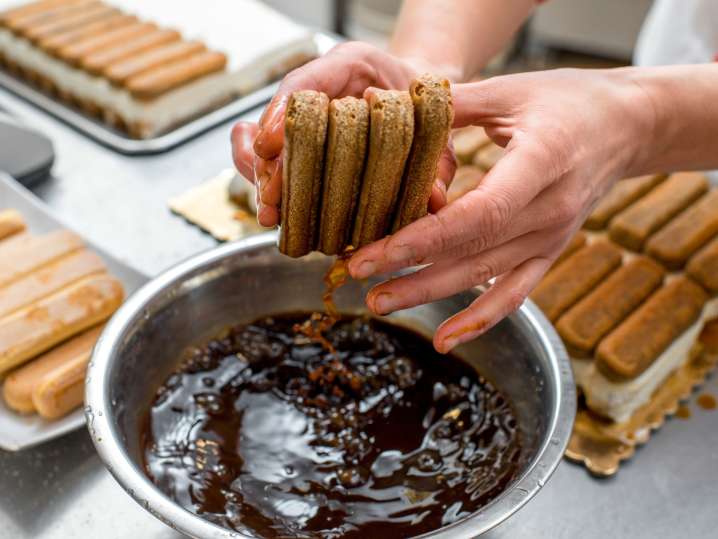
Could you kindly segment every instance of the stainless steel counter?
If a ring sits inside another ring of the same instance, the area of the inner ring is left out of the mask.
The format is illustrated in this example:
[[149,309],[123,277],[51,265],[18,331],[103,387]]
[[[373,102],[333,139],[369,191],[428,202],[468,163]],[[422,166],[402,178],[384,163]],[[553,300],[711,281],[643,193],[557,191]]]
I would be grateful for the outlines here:
[[[168,211],[166,200],[231,165],[228,123],[168,153],[146,157],[126,157],[100,146],[0,89],[0,105],[54,139],[57,156],[54,177],[34,191],[53,208],[57,217],[125,262],[150,275],[187,256],[215,245],[214,240]],[[587,538],[624,537],[653,539],[657,537],[710,538],[718,535],[718,412],[701,410],[691,402],[692,419],[671,421],[610,480],[592,479],[582,467],[563,461],[551,481],[523,510],[493,532],[489,538]],[[141,538],[166,539],[178,536],[139,507],[111,478],[95,455],[87,433],[80,431],[26,452],[14,454],[0,452],[0,538]],[[704,389],[718,396],[718,382],[715,376]],[[256,118],[260,111],[256,109],[245,117]]]

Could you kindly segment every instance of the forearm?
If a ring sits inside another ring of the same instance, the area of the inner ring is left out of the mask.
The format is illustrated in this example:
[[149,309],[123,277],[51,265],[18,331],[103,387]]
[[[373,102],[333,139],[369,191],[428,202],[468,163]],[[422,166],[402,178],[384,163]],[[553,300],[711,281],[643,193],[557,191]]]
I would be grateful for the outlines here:
[[394,54],[414,61],[420,69],[426,66],[457,82],[468,80],[474,76],[503,48],[514,33],[526,19],[535,4],[535,0],[453,0],[449,2],[442,0],[405,0],[395,29],[390,48]]
[[646,99],[645,106],[651,108],[653,116],[651,132],[646,134],[645,141],[638,141],[637,156],[632,173],[642,173],[691,169],[701,170],[718,168],[718,63],[697,65],[671,66],[651,68],[627,68],[626,72],[629,78],[643,89]]

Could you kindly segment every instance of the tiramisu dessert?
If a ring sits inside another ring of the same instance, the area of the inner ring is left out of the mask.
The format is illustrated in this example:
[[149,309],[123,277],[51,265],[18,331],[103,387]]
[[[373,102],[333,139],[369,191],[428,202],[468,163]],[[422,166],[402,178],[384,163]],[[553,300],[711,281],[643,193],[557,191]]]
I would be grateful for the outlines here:
[[636,411],[646,404],[671,374],[690,360],[692,348],[705,322],[718,316],[718,285],[718,190],[710,190],[705,177],[699,173],[676,173],[666,178],[664,174],[620,181],[596,208],[586,224],[593,232],[580,232],[570,247],[572,252],[552,268],[531,297],[555,324],[571,355],[576,381],[590,410],[619,423],[628,421]]
[[235,0],[231,11],[242,16],[224,17],[228,3],[218,0],[197,3],[187,2],[120,0],[42,0],[18,5],[0,13],[0,62],[5,69],[22,77],[51,93],[137,138],[153,137],[264,85],[316,55],[316,47],[311,33],[256,0]]

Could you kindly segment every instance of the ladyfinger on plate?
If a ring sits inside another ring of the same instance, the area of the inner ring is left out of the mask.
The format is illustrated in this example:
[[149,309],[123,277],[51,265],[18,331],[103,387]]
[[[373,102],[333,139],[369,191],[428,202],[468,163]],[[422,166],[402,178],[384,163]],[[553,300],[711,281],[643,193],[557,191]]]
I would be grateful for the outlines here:
[[[9,407],[18,412],[25,413],[31,413],[37,411],[33,401],[33,393],[48,376],[53,378],[54,383],[62,382],[65,386],[67,381],[66,377],[59,378],[54,373],[57,369],[69,363],[75,364],[80,363],[86,366],[94,346],[104,326],[100,325],[90,329],[47,352],[8,374],[3,386],[3,396]],[[84,368],[82,377],[84,380]]]
[[602,197],[598,204],[585,222],[584,227],[593,230],[599,230],[605,228],[611,218],[623,210],[643,196],[668,177],[664,174],[656,174],[627,179],[619,181]]
[[25,38],[36,44],[48,38],[61,33],[72,31],[85,25],[94,23],[100,20],[105,19],[118,14],[119,10],[103,4],[88,6],[88,7],[80,12],[64,17],[59,17],[44,24],[29,27],[22,32]]
[[450,186],[447,192],[447,201],[452,202],[477,187],[485,175],[484,171],[473,165],[462,165],[457,168]]
[[506,151],[505,148],[494,143],[491,143],[480,150],[474,157],[473,164],[483,170],[488,171],[502,158]]
[[6,286],[12,282],[45,265],[83,247],[83,243],[80,237],[68,230],[58,230],[39,236],[29,236],[26,241],[9,243],[4,245],[0,243],[0,259],[3,263],[0,267],[0,287]]
[[610,225],[609,234],[612,240],[630,249],[639,251],[648,237],[655,232],[702,195],[708,190],[708,182],[704,175],[696,172],[685,172],[671,175],[668,179],[634,204],[613,218]]
[[456,157],[459,162],[466,165],[471,164],[476,153],[482,148],[492,142],[486,133],[483,127],[475,126],[467,126],[453,131],[452,136],[454,151]]
[[405,169],[400,195],[393,226],[394,232],[427,214],[429,200],[434,182],[437,177],[437,171],[441,155],[447,144],[453,120],[453,109],[449,80],[429,74],[424,74],[411,83],[410,92],[414,108],[414,136],[411,149]]
[[655,293],[599,344],[596,354],[597,367],[608,377],[614,379],[631,379],[641,374],[671,343],[697,320],[708,297],[702,288],[683,275],[672,280]]
[[[206,46],[198,41],[178,41],[173,40],[109,65],[105,69],[104,74],[114,85],[124,85],[128,80],[165,65],[185,59],[202,52],[206,51]],[[149,34],[139,39],[144,39],[155,34]],[[90,54],[86,58],[87,62],[94,55]]]
[[85,249],[81,249],[66,256],[0,289],[0,318],[9,314],[63,288],[68,285],[80,279],[106,270],[106,266],[99,256]]
[[68,0],[31,13],[21,13],[14,15],[7,15],[3,17],[3,25],[14,33],[23,34],[27,29],[47,24],[59,19],[74,15],[82,12],[89,7],[99,5],[98,0]]
[[180,33],[175,30],[163,29],[159,29],[155,31],[132,40],[99,50],[89,54],[82,58],[81,62],[81,66],[94,75],[100,75],[111,66],[116,65],[120,65],[128,60],[153,49],[160,48],[161,46],[180,41],[181,37]]
[[396,205],[406,161],[410,151],[414,132],[414,116],[412,100],[408,91],[382,90],[371,89],[367,94],[370,113],[370,128],[367,158],[357,214],[352,235],[352,245],[358,248],[384,237],[388,232]]
[[599,341],[639,306],[662,283],[665,273],[659,264],[646,257],[640,256],[614,271],[607,279],[570,309],[559,319],[556,328],[563,340],[574,356],[589,357]]
[[99,275],[86,278],[66,288],[0,320],[0,374],[8,371],[72,336],[107,319],[120,305],[123,299],[123,287],[118,280],[107,275]]
[[690,260],[686,268],[686,273],[702,285],[713,294],[718,294],[718,237],[716,237],[694,255]]
[[356,206],[359,196],[368,136],[369,120],[368,104],[365,100],[351,97],[332,100],[329,105],[328,129],[325,161],[318,250],[328,255],[340,254],[349,243]]
[[116,29],[133,24],[137,22],[137,17],[117,12],[110,16],[80,27],[73,30],[49,36],[42,39],[38,42],[38,46],[45,51],[52,55],[56,54],[58,50],[71,44],[90,39]]
[[26,229],[26,224],[21,214],[17,211],[13,209],[8,209],[4,210],[0,210],[0,241],[8,237],[23,231]]
[[709,240],[718,234],[718,188],[708,193],[690,206],[649,239],[645,249],[647,253],[664,264],[667,268],[676,270],[682,268],[690,256]]
[[616,268],[621,265],[622,253],[618,247],[608,241],[600,240],[580,249],[549,273],[545,277],[532,293],[531,298],[542,310],[547,317],[553,322],[569,308],[593,288],[605,277]]
[[6,21],[29,16],[39,13],[69,2],[71,0],[43,0],[25,4],[0,12],[0,27],[6,26]]
[[125,25],[82,40],[77,41],[60,48],[56,52],[57,56],[66,62],[73,65],[80,65],[84,58],[100,50],[130,41],[151,33],[157,30],[157,25],[150,23],[135,22],[128,25]]
[[279,250],[290,257],[300,257],[315,249],[319,226],[319,208],[321,197],[324,149],[327,130],[329,98],[323,93],[307,90],[293,93],[288,102],[285,117],[285,131]]

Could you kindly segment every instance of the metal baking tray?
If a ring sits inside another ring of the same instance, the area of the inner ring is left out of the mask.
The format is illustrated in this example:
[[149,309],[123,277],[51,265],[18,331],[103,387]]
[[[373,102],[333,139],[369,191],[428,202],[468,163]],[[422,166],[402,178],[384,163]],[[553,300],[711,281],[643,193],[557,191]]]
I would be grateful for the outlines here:
[[[182,125],[164,134],[148,139],[137,139],[131,138],[121,131],[113,128],[51,97],[32,85],[0,69],[0,86],[3,87],[63,121],[92,139],[125,155],[144,155],[165,152],[241,114],[269,101],[279,86],[278,82],[266,86]],[[314,38],[319,54],[324,54],[338,42],[337,38],[325,33],[317,33]]]
[[[79,409],[64,417],[55,421],[47,421],[36,415],[20,415],[8,409],[0,397],[0,448],[9,451],[17,451],[61,436],[84,425],[85,423],[83,411]],[[50,209],[41,202],[31,193],[6,174],[0,172],[0,209],[13,208],[21,212],[27,223],[29,232],[42,233],[61,228],[68,228],[52,216]],[[122,282],[127,296],[142,285],[148,279],[143,274],[127,266],[91,243],[86,241],[87,247],[99,255],[107,265],[108,271]]]

